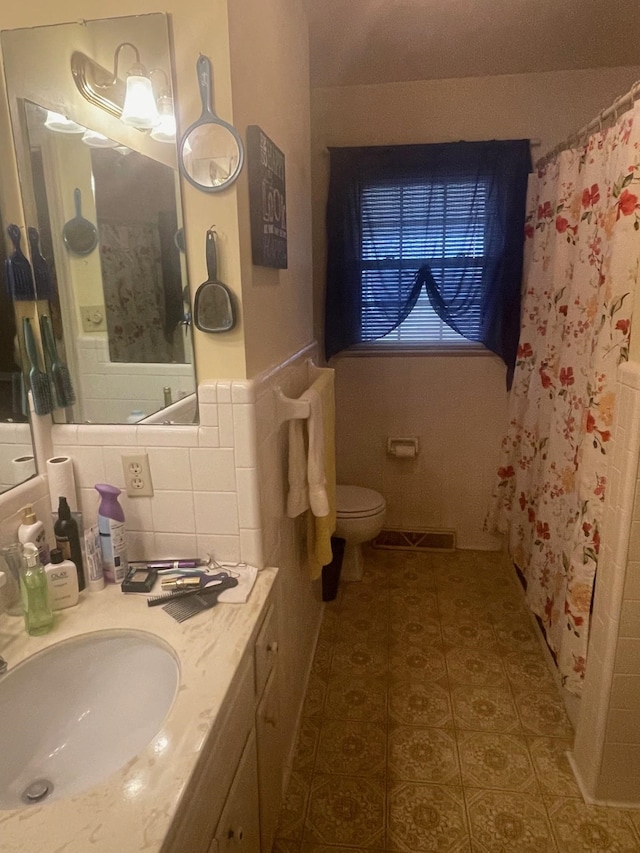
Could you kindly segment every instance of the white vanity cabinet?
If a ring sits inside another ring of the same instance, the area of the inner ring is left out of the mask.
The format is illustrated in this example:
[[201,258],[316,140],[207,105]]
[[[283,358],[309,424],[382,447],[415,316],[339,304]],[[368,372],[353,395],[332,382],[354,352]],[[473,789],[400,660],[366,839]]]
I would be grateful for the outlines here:
[[217,721],[208,737],[197,766],[182,799],[183,805],[162,848],[164,853],[270,853],[282,798],[283,766],[282,738],[279,723],[279,703],[277,655],[277,623],[274,605],[268,601],[266,610],[245,650]]
[[272,605],[266,616],[255,644],[257,706],[255,724],[256,728],[262,853],[270,853],[275,835],[279,811],[282,799],[283,779],[283,743],[280,707],[279,670],[277,663],[278,646],[276,612]]

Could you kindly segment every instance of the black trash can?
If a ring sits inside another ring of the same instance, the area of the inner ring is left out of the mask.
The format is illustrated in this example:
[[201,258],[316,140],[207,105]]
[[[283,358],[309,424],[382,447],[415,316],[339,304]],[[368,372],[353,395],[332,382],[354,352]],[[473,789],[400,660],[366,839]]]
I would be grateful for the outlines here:
[[345,540],[338,537],[332,537],[331,540],[332,553],[333,557],[331,563],[323,567],[322,572],[322,600],[326,602],[334,600],[337,594],[339,583],[345,547]]

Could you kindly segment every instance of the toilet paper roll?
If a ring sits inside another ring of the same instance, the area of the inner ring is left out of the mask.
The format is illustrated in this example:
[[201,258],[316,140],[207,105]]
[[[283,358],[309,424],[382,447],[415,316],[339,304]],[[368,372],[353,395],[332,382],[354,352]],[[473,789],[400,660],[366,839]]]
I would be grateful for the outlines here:
[[72,458],[65,456],[58,456],[47,460],[46,464],[49,481],[49,488],[52,512],[57,512],[58,509],[59,497],[64,495],[72,512],[78,511],[78,505],[73,465]]
[[14,485],[18,485],[28,479],[36,473],[35,460],[33,456],[21,456],[12,459],[11,463],[13,483]]

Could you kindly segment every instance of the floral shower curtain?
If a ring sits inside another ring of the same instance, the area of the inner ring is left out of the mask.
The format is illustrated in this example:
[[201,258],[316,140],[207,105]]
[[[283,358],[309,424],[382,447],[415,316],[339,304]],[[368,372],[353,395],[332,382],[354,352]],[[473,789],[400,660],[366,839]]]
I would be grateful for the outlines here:
[[500,465],[487,527],[507,534],[510,554],[524,577],[529,605],[542,622],[566,689],[580,695],[585,668],[591,603],[600,548],[600,532],[609,461],[609,446],[616,402],[618,364],[627,360],[632,307],[640,270],[640,109],[638,105],[612,127],[594,134],[583,146],[562,152],[532,177],[526,226],[522,324],[515,374],[510,399],[508,432],[503,441]]

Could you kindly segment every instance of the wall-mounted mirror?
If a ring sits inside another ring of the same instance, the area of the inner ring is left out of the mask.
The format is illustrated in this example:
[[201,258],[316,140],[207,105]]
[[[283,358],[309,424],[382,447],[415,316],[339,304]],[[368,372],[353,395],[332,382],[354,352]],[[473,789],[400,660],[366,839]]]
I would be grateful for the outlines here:
[[[36,275],[37,312],[52,329],[56,352],[41,346],[42,368],[51,367],[52,357],[67,370],[73,394],[55,401],[54,418],[57,422],[90,423],[193,423],[197,418],[194,370],[171,81],[172,71],[166,14],[151,14],[1,32],[0,36],[26,223],[32,230],[31,259]],[[129,102],[131,80],[150,96],[152,116],[148,117],[139,101]]]
[[10,290],[6,278],[4,241],[0,241],[0,493],[24,481],[36,473],[36,469],[29,422],[26,413],[27,405],[20,367],[20,357],[15,349],[16,320],[9,294]]

